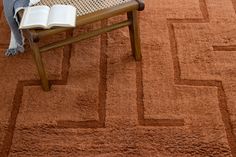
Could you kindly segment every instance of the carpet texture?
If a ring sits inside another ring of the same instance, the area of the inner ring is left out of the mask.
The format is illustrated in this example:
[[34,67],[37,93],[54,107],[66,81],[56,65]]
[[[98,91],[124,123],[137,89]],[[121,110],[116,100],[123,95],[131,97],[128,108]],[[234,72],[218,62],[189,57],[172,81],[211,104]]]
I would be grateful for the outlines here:
[[[29,49],[23,54],[12,57],[5,57],[3,51],[8,45],[9,39],[9,31],[2,12],[2,3],[0,3],[0,51],[0,109],[0,157],[127,157],[186,157],[191,156],[236,157],[236,4],[236,0],[146,0],[146,9],[139,14],[143,58],[141,62],[136,62],[132,56],[129,40],[128,29],[125,28],[75,44],[71,47],[62,48],[43,54],[44,63],[49,77],[53,84],[51,92],[43,92],[39,84],[39,77]],[[75,34],[117,21],[125,19],[125,14],[117,17],[80,28],[74,31]],[[60,34],[52,39],[45,40],[56,40],[66,35]]]

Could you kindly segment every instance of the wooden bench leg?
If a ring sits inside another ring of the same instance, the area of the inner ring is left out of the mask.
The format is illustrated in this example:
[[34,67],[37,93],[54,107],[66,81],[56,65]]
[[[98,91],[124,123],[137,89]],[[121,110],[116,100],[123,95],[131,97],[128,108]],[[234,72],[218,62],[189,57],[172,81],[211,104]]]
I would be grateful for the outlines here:
[[41,84],[44,91],[49,91],[50,89],[50,85],[45,71],[41,55],[37,43],[31,42],[31,47],[33,55],[36,65],[36,66],[38,70],[39,75],[41,80]]
[[134,56],[136,60],[141,60],[141,54],[140,37],[139,33],[138,18],[138,13],[135,9],[134,11],[128,12],[127,15],[129,20],[132,21],[132,25],[129,26],[130,39],[131,43],[132,51]]

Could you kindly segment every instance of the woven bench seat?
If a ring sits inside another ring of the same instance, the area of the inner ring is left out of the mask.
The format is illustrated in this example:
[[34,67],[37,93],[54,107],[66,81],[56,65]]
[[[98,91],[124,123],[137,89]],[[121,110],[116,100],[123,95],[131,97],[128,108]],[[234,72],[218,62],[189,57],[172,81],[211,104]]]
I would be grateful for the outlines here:
[[61,4],[72,5],[76,7],[77,11],[77,16],[80,16],[95,12],[101,10],[117,6],[118,5],[126,3],[131,1],[133,0],[42,0],[36,5],[44,5],[51,6],[55,4]]
[[[90,38],[108,32],[128,26],[130,35],[131,46],[133,55],[136,60],[141,60],[141,51],[139,34],[138,21],[138,16],[137,11],[140,11],[144,9],[144,4],[142,0],[42,0],[36,5],[44,5],[51,6],[57,4],[66,4],[76,6],[77,12],[76,27],[87,24],[110,18],[120,14],[127,13],[127,20],[106,26],[87,32],[81,33],[78,35],[73,34],[73,28],[61,27],[56,27],[49,29],[31,29],[23,30],[31,46],[32,52],[40,78],[42,87],[44,91],[49,91],[51,83],[48,79],[44,66],[42,59],[41,53],[53,49],[64,46]],[[52,43],[43,44],[45,45],[39,47],[41,39],[47,36],[52,36],[56,34],[62,32],[67,32],[66,38]],[[22,11],[19,16],[22,17]]]

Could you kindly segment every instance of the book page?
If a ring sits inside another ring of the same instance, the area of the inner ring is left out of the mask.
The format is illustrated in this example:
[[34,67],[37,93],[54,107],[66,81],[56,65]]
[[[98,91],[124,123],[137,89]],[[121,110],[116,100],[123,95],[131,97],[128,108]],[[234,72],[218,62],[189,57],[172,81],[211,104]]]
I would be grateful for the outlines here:
[[24,12],[22,20],[20,26],[20,28],[24,28],[41,27],[46,27],[47,25],[48,17],[50,9],[48,6],[33,6],[35,7],[30,7],[26,8],[25,12]]
[[76,15],[76,8],[74,6],[68,5],[53,5],[51,8],[49,15],[48,24],[49,27],[56,26],[75,27]]

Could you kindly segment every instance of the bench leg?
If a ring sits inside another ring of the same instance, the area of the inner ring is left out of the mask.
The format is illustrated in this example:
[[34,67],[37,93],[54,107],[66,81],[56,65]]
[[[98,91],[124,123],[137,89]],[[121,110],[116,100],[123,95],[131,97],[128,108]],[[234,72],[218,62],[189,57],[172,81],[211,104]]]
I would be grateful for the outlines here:
[[39,49],[38,45],[36,43],[32,42],[31,43],[31,47],[33,55],[36,65],[41,81],[41,84],[44,91],[49,91],[50,89],[50,85],[45,71],[41,55]]
[[132,23],[129,27],[130,38],[132,50],[132,52],[136,60],[141,60],[141,54],[140,37],[139,33],[138,18],[138,13],[135,9],[134,11],[131,11],[127,13],[128,19],[133,22]]

